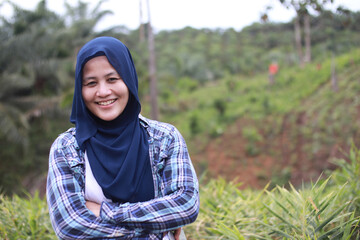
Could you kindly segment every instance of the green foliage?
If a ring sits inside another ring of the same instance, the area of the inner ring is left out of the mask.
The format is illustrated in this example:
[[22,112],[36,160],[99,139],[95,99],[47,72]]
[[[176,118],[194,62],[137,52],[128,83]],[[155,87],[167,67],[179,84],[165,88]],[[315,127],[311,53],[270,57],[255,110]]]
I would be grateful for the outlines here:
[[180,78],[178,81],[176,89],[178,89],[180,91],[191,92],[197,89],[199,84],[197,81],[197,80],[189,78],[190,77],[182,77],[184,78]]
[[[29,179],[36,175],[46,171],[48,155],[48,151],[53,140],[61,131],[65,131],[69,126],[69,114],[67,109],[59,107],[61,99],[64,99],[63,104],[69,106],[69,97],[61,95],[73,86],[73,53],[79,45],[85,42],[85,37],[94,37],[94,28],[96,24],[109,11],[98,11],[102,0],[91,13],[86,3],[79,2],[80,6],[72,7],[67,4],[68,10],[67,17],[60,16],[48,9],[44,0],[39,2],[33,11],[23,9],[11,1],[6,1],[2,4],[8,4],[14,9],[14,14],[8,19],[0,17],[0,47],[2,51],[0,58],[0,84],[4,87],[0,88],[0,141],[2,148],[0,155],[0,185],[6,194],[17,192],[23,187],[32,185]],[[73,18],[65,20],[71,12]],[[66,21],[70,26],[65,25]]]
[[351,208],[355,211],[357,215],[360,215],[360,151],[353,143],[350,151],[346,159],[348,160],[342,159],[334,159],[333,162],[338,168],[331,174],[333,175],[332,182],[333,185],[345,185],[343,192],[344,196],[346,196],[351,203]]
[[262,211],[261,200],[264,195],[264,191],[239,190],[239,184],[226,182],[225,180],[220,178],[216,180],[214,179],[210,180],[210,182],[200,188],[200,204],[201,202],[199,217],[196,222],[185,229],[185,232],[189,235],[191,239],[217,239],[220,237],[226,237],[226,239],[241,239],[251,237],[261,236],[263,233],[263,226],[257,222],[255,216],[259,215]]
[[190,121],[189,125],[191,133],[193,136],[198,134],[200,131],[200,125],[201,125],[199,121],[199,119],[197,114],[193,114],[190,119]]
[[262,137],[263,136],[259,134],[257,129],[253,127],[245,127],[247,128],[243,128],[242,133],[243,137],[247,140],[246,153],[249,156],[254,156],[258,155],[260,151],[259,147],[257,147],[259,142],[263,140]]
[[324,181],[319,181],[308,187],[303,187],[300,191],[291,186],[291,190],[278,186],[271,191],[264,190],[260,191],[246,189],[241,191],[238,184],[226,182],[222,179],[212,180],[201,188],[201,204],[199,218],[195,223],[184,229],[192,239],[289,239],[358,239],[360,218],[350,206],[351,204],[343,193],[346,186],[329,186],[328,179]]
[[45,239],[43,240],[57,239],[53,231],[50,221],[47,205],[45,200],[40,198],[37,193],[33,196],[29,196],[26,198],[21,198],[15,195],[11,198],[0,195],[0,238],[3,239]]
[[285,166],[287,167],[279,166],[277,168],[276,166],[272,172],[271,182],[269,186],[270,189],[272,189],[276,187],[277,186],[281,186],[288,187],[291,180],[291,166]]
[[217,111],[220,117],[223,117],[225,113],[226,109],[226,104],[225,100],[221,99],[215,99],[213,105],[214,107]]
[[[328,179],[322,183],[317,182],[308,189],[297,190],[291,184],[291,192],[281,186],[268,193],[271,199],[270,204],[264,203],[265,208],[273,217],[267,221],[263,223],[265,227],[269,229],[271,235],[291,239],[346,239],[351,235],[349,231],[354,224],[358,224],[359,219],[356,219],[353,212],[348,212],[349,202],[341,202],[341,206],[336,204],[339,197],[343,193],[341,187],[333,188],[331,192],[326,188]],[[345,207],[348,210],[344,211]]]
[[[302,180],[308,181],[312,179],[316,179],[323,170],[328,167],[326,158],[340,147],[345,147],[351,139],[357,139],[360,129],[357,123],[359,102],[358,97],[359,88],[358,79],[360,75],[360,70],[357,66],[360,54],[358,48],[349,53],[336,57],[336,70],[339,81],[339,89],[336,93],[331,89],[330,78],[330,59],[322,62],[320,67],[315,64],[309,64],[302,69],[297,67],[288,68],[281,66],[274,85],[269,86],[266,74],[260,74],[253,77],[237,76],[232,76],[231,84],[235,88],[229,88],[229,76],[219,81],[205,84],[191,92],[181,91],[176,93],[177,102],[171,102],[178,111],[162,112],[162,120],[176,125],[188,141],[201,139],[205,142],[200,146],[206,146],[206,142],[211,140],[229,131],[229,126],[237,120],[236,125],[244,121],[250,123],[239,127],[243,131],[251,131],[243,135],[241,139],[237,138],[233,141],[244,141],[243,145],[246,156],[238,156],[234,158],[259,157],[270,157],[278,160],[269,171],[272,175],[273,182],[280,185],[286,185],[290,179],[297,178],[293,171],[302,172],[305,179],[298,179],[295,184],[301,184]],[[222,116],[215,102],[226,103],[226,110]],[[196,115],[196,121],[202,126],[194,131],[190,130],[190,123],[195,123],[193,115]],[[190,151],[202,152],[199,144],[190,143]],[[223,151],[234,151],[229,148]],[[251,132],[257,133],[253,137]]]
[[242,132],[242,135],[250,142],[258,142],[262,140],[262,137],[254,127],[250,127],[248,128],[244,128]]

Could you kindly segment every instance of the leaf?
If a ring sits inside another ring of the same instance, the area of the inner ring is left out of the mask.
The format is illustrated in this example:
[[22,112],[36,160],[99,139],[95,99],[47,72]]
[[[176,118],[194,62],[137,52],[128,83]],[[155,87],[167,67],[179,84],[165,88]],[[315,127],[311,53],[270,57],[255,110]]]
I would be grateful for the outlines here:
[[346,208],[349,203],[346,203],[345,205],[340,208],[336,211],[328,218],[319,225],[315,230],[315,232],[317,232],[321,230],[331,221],[344,209]]
[[285,220],[285,219],[272,210],[268,205],[264,204],[265,208],[267,208],[268,211],[271,212],[271,213],[282,221],[289,226],[297,230],[298,231],[302,231],[299,228]]

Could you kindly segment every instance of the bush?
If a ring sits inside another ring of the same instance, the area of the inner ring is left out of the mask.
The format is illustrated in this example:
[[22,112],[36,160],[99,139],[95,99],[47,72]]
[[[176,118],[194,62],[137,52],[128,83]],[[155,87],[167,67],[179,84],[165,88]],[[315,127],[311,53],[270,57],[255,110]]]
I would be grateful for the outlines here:
[[332,174],[333,178],[332,179],[332,184],[335,186],[340,185],[344,185],[344,197],[347,197],[347,200],[350,201],[350,206],[353,212],[354,210],[357,216],[360,216],[360,150],[353,144],[348,155],[348,160],[342,159],[334,159],[332,162],[338,167]]
[[226,104],[225,100],[221,99],[215,99],[213,105],[214,107],[217,111],[220,117],[223,117],[225,113],[226,109]]
[[57,239],[54,233],[51,225],[46,201],[40,198],[37,192],[32,198],[29,194],[27,198],[21,198],[15,195],[15,196],[11,198],[0,195],[0,239],[37,239],[46,240]]

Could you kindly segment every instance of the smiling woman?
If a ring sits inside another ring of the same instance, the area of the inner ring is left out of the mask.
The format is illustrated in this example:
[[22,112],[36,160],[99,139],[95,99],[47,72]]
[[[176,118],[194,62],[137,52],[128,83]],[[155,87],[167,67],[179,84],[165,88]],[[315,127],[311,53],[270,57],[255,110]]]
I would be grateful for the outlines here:
[[99,56],[88,61],[85,65],[83,71],[83,81],[82,94],[86,107],[97,117],[103,120],[108,121],[113,120],[123,112],[128,101],[129,95],[129,91],[126,85],[114,68],[111,65],[105,56]]
[[197,217],[199,209],[198,181],[184,140],[176,128],[169,124],[148,119],[140,115],[141,106],[138,96],[138,81],[136,71],[129,51],[123,43],[113,37],[99,37],[85,44],[78,54],[76,68],[74,97],[70,120],[75,126],[59,136],[52,145],[50,152],[47,185],[47,198],[52,225],[58,238],[65,239],[162,239],[172,234],[179,240],[182,226],[192,223]]

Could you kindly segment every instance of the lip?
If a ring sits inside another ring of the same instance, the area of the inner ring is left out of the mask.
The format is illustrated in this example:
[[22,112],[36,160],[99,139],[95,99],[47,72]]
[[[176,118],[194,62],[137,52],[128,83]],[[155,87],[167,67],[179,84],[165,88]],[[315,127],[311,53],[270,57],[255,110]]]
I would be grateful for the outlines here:
[[111,99],[103,101],[98,101],[95,103],[99,106],[103,107],[107,107],[113,105],[113,103],[114,103],[118,100],[116,99]]

